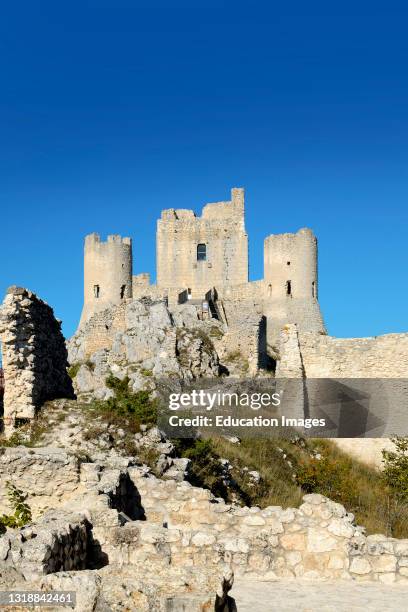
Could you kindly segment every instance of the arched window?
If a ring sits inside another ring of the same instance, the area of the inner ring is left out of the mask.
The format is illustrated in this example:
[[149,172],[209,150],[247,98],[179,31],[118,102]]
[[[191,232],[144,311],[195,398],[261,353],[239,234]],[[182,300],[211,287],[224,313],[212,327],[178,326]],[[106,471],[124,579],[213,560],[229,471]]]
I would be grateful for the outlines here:
[[99,285],[94,285],[94,296],[95,298],[99,298],[100,293],[100,289]]
[[122,285],[120,291],[120,297],[122,300],[125,296],[126,285]]
[[197,261],[206,261],[207,257],[206,256],[206,244],[202,243],[199,243],[197,247]]

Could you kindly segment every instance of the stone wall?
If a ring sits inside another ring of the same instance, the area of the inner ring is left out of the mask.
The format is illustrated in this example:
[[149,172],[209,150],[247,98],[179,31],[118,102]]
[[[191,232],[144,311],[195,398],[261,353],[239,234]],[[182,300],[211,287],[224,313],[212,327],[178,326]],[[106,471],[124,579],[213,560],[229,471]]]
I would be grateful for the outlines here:
[[47,574],[63,571],[83,570],[87,567],[90,524],[83,515],[60,510],[50,512],[43,517],[39,523],[25,527],[18,532],[10,531],[0,539],[0,561],[4,567],[13,566],[18,558],[18,570],[26,580],[31,580]]
[[[352,388],[361,389],[357,379],[379,379],[378,389],[365,382],[367,392],[371,393],[370,408],[371,412],[384,419],[383,430],[376,434],[390,437],[399,431],[401,426],[400,415],[407,398],[408,360],[408,334],[390,334],[377,337],[344,339],[305,332],[298,332],[297,326],[293,324],[284,327],[281,333],[279,347],[279,359],[277,363],[276,376],[283,379],[302,377],[306,378],[307,394],[309,400],[308,411],[313,403],[315,390],[322,389],[320,384],[314,385],[314,379],[339,379]],[[356,438],[332,438],[336,445],[356,459],[378,468],[382,466],[382,449],[392,450],[394,446],[388,437]],[[387,385],[386,378],[394,381]],[[376,435],[374,430],[367,435]]]
[[8,291],[0,311],[0,339],[2,343],[3,367],[5,383],[4,400],[4,417],[5,429],[12,426],[16,418],[29,419],[34,417],[35,410],[47,400],[62,397],[73,397],[72,383],[67,373],[67,353],[64,338],[61,332],[61,322],[55,319],[52,308],[28,290],[13,286]]
[[26,494],[34,520],[46,511],[66,502],[79,493],[80,483],[80,471],[78,459],[57,448],[37,448],[29,449],[21,447],[0,448],[0,514],[7,514],[12,511],[7,495],[7,482],[12,483]]
[[239,508],[215,501],[209,491],[193,487],[186,482],[160,481],[153,477],[147,478],[142,475],[139,468],[129,468],[129,472],[141,497],[147,521],[136,526],[139,547],[123,547],[120,552],[125,562],[139,564],[149,555],[154,555],[159,545],[166,550],[171,563],[202,565],[218,563],[229,563],[236,576],[245,575],[254,579],[271,580],[281,577],[316,579],[353,579],[359,581],[408,582],[408,540],[399,540],[379,535],[365,536],[363,528],[354,525],[354,517],[339,504],[317,494],[305,495],[299,508],[268,507],[262,510],[258,508]]
[[389,334],[381,336],[365,338],[338,338],[306,332],[299,332],[300,347],[306,376],[312,378],[408,378],[408,333],[400,334]]
[[[222,363],[227,363],[229,368],[232,369],[231,374],[238,374],[242,376],[252,376],[256,375],[261,367],[265,367],[266,347],[266,323],[265,318],[254,310],[247,308],[242,308],[233,309],[230,301],[226,312],[229,312],[229,324],[221,341],[214,343]],[[241,366],[241,372],[234,372],[234,362]]]
[[219,577],[227,568],[237,576],[261,581],[282,578],[300,578],[304,579],[373,581],[389,583],[408,583],[408,539],[400,540],[377,534],[366,536],[363,528],[355,525],[353,516],[343,506],[317,494],[305,495],[299,508],[268,507],[263,509],[233,506],[217,499],[207,490],[194,487],[185,481],[161,480],[149,474],[144,466],[134,466],[122,458],[122,468],[116,468],[92,463],[82,464],[80,473],[81,489],[77,497],[69,502],[69,506],[46,514],[38,523],[24,528],[19,532],[7,532],[0,540],[0,564],[15,567],[28,580],[51,572],[98,567],[104,564],[119,568],[122,576],[126,576],[126,567],[139,570],[148,567],[153,576],[167,576],[167,569],[179,572],[179,578],[188,576],[188,567],[203,575],[211,567]]

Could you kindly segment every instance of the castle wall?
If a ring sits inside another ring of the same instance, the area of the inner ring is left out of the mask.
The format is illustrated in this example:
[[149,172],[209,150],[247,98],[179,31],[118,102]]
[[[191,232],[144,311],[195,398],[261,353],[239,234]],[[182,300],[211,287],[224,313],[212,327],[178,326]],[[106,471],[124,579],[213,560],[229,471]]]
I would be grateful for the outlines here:
[[300,346],[305,373],[308,378],[408,378],[408,333],[400,334],[390,334],[368,338],[338,338],[306,332],[299,332]]
[[90,316],[124,300],[132,297],[132,243],[130,238],[122,238],[117,235],[110,235],[106,242],[101,241],[99,234],[93,233],[85,237],[84,260],[84,305],[80,324],[87,320]]
[[25,289],[13,286],[8,289],[4,302],[0,309],[0,339],[2,344],[3,366],[5,385],[3,403],[5,431],[10,432],[16,418],[27,419],[33,418],[37,407],[41,406],[45,401],[56,398],[73,396],[72,384],[67,372],[67,352],[64,338],[61,332],[61,322],[54,317],[53,310],[34,294]]
[[[232,189],[232,201],[208,204],[204,207],[201,217],[195,217],[193,211],[169,209],[163,211],[157,226],[157,286],[163,288],[181,287],[192,291],[192,298],[201,299],[213,286],[220,287],[248,282],[248,241],[244,223],[244,193],[242,189]],[[197,245],[206,245],[206,260],[197,260]]]
[[[355,389],[365,390],[370,396],[370,413],[382,416],[378,424],[379,429],[370,431],[369,421],[369,435],[391,436],[400,430],[401,424],[399,419],[407,400],[408,358],[408,334],[391,334],[368,338],[351,338],[345,339],[307,332],[298,332],[297,325],[288,325],[282,330],[279,348],[280,358],[277,363],[276,376],[283,379],[302,376],[309,380],[307,384],[309,402],[316,402],[315,392],[322,388],[320,384],[314,385],[314,379],[340,379],[340,383]],[[331,439],[338,447],[358,460],[378,468],[382,466],[382,449],[392,450],[395,446],[387,437],[357,438],[340,437]],[[379,381],[373,386],[364,382],[359,384],[352,379],[373,379]],[[387,385],[384,379],[396,379],[395,383]]]

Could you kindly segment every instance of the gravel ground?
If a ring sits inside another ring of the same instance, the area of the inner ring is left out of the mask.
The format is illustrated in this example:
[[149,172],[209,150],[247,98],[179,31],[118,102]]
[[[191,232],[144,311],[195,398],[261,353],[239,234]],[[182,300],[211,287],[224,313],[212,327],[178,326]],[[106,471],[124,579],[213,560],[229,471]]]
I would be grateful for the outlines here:
[[408,585],[385,585],[377,583],[358,583],[351,581],[323,582],[289,581],[265,582],[248,582],[237,578],[230,595],[235,598],[238,612],[287,612],[291,611],[302,612],[359,612],[363,610],[370,612],[404,612],[408,610]]

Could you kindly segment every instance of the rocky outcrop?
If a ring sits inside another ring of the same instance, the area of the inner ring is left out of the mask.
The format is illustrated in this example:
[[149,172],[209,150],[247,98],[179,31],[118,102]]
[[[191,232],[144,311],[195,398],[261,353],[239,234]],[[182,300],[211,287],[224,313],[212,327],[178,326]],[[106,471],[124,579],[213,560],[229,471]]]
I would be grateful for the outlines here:
[[[112,374],[122,379],[128,375],[133,390],[152,389],[152,377],[175,378],[183,380],[190,380],[201,377],[211,377],[218,376],[220,371],[219,360],[211,336],[211,329],[223,327],[217,321],[211,324],[199,320],[195,309],[186,307],[173,317],[163,300],[154,302],[148,299],[129,300],[126,305],[118,307],[123,310],[123,323],[120,331],[112,323],[112,310],[100,313],[82,326],[68,343],[69,358],[70,364],[79,364],[74,379],[74,384],[78,393],[89,393],[101,399],[106,399],[111,393],[105,386],[106,376]],[[105,347],[92,352],[97,345],[95,335],[101,340],[101,333],[105,335]],[[101,317],[105,317],[105,331],[101,330]]]

